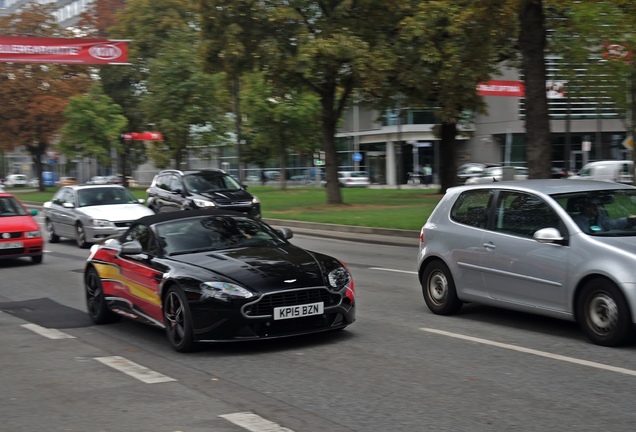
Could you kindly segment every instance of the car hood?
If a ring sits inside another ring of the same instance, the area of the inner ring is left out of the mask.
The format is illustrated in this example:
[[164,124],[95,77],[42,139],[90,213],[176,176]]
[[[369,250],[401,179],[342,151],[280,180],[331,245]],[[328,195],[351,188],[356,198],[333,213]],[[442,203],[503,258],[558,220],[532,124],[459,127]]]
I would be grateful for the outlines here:
[[617,249],[623,251],[636,255],[636,242],[634,241],[635,237],[633,236],[612,237],[594,236],[589,236],[598,242]]
[[36,231],[40,229],[38,224],[33,217],[29,215],[23,216],[4,216],[0,217],[0,226],[1,224],[0,232]]
[[95,206],[83,207],[79,208],[79,211],[94,219],[99,219],[108,220],[113,222],[122,221],[127,221],[136,220],[142,217],[154,214],[152,210],[141,204],[131,203],[133,204],[118,204]]
[[260,292],[264,292],[305,287],[324,286],[323,265],[314,254],[289,244],[284,244],[277,246],[270,246],[230,249],[221,251],[187,254],[174,256],[170,259],[204,268],[218,275],[238,283],[247,288]]

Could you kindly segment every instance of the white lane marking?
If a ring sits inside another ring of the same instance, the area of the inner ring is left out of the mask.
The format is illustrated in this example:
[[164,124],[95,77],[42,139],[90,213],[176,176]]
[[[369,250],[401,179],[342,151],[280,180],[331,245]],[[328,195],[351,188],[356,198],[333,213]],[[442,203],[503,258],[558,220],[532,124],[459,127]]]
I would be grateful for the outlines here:
[[74,336],[67,334],[56,329],[47,328],[34,324],[22,324],[21,327],[25,328],[50,339],[70,339],[75,338]]
[[242,427],[251,432],[294,432],[293,430],[283,427],[256,414],[249,412],[241,412],[239,413],[233,413],[219,416],[234,424]]
[[112,368],[120,371],[136,379],[148,384],[165,382],[176,381],[176,379],[171,378],[162,374],[149,369],[120,356],[111,356],[107,357],[95,357],[96,360]]
[[411,274],[418,274],[418,272],[414,271],[409,271],[394,269],[383,268],[375,267],[371,267],[370,270],[378,270],[382,271],[395,272]]
[[492,346],[544,357],[552,359],[576,364],[595,368],[627,375],[636,376],[636,371],[634,370],[612,366],[604,364],[565,356],[522,347],[469,336],[458,334],[436,329],[428,328],[420,328],[420,330],[446,336]]

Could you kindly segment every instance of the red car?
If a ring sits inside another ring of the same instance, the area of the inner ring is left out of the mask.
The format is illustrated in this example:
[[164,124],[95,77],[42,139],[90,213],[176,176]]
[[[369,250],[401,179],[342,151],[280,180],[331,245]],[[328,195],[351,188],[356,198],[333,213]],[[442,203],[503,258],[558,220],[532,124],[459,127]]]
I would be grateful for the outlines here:
[[31,257],[33,263],[41,263],[43,256],[43,248],[44,242],[38,222],[33,218],[37,214],[37,210],[27,210],[15,197],[8,193],[0,192],[0,259],[26,257]]

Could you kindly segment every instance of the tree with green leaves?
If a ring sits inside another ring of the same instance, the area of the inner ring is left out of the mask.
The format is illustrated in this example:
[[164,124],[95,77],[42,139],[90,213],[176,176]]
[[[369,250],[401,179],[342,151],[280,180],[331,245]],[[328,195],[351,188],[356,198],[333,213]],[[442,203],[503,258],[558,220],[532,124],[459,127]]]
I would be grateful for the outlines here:
[[64,112],[66,122],[61,130],[61,140],[57,146],[60,151],[70,156],[93,157],[102,165],[111,165],[113,158],[113,153],[120,154],[124,152],[119,138],[124,131],[128,123],[127,119],[123,116],[121,107],[113,102],[111,98],[104,94],[100,83],[94,83],[87,94],[70,98],[69,104]]
[[408,12],[399,25],[400,31],[393,48],[396,58],[392,65],[393,73],[385,86],[390,91],[383,93],[384,99],[395,96],[395,90],[402,106],[424,106],[433,108],[439,125],[437,131],[440,138],[440,193],[456,183],[456,163],[455,140],[459,133],[458,126],[464,121],[471,121],[469,114],[473,112],[485,112],[484,102],[476,90],[479,82],[486,81],[497,72],[502,60],[511,55],[517,30],[515,8],[505,0],[448,0],[444,1],[411,2]]
[[314,94],[291,89],[279,89],[261,73],[252,73],[246,77],[247,84],[244,88],[243,96],[246,118],[246,138],[247,144],[244,154],[246,161],[253,161],[264,169],[264,163],[269,159],[277,157],[281,168],[282,179],[281,188],[286,189],[286,166],[287,156],[291,153],[295,153],[304,158],[310,157],[316,149],[320,147],[320,107],[318,99]]
[[300,0],[285,2],[270,0],[199,0],[199,7],[201,12],[206,46],[206,65],[211,68],[222,66],[234,79],[258,66],[282,87],[301,89],[311,92],[319,98],[321,109],[322,144],[326,155],[327,199],[328,204],[342,204],[342,198],[337,175],[338,166],[335,136],[338,123],[354,90],[378,82],[377,75],[381,75],[388,69],[387,56],[391,56],[391,44],[401,12],[400,6],[404,1],[392,2],[373,0],[362,2],[339,1],[331,2]]
[[[160,167],[161,159],[166,157],[175,161],[176,167],[181,167],[182,162],[187,162],[188,152],[201,148],[226,145],[229,139],[228,132],[230,125],[226,115],[228,97],[222,84],[224,77],[220,74],[213,75],[203,72],[202,61],[198,54],[199,40],[196,32],[189,28],[176,28],[165,40],[154,58],[148,59],[147,64],[149,73],[146,82],[146,90],[142,96],[141,106],[146,115],[164,135],[165,142],[159,142],[159,147],[151,151],[151,155]],[[197,128],[198,134],[193,134],[193,128]]]
[[228,86],[231,90],[232,108],[234,120],[234,129],[238,168],[238,177],[241,182],[244,177],[244,170],[242,156],[242,145],[245,140],[243,135],[242,124],[243,116],[241,110],[241,80],[244,75],[253,71],[259,57],[264,39],[271,27],[262,2],[258,0],[198,0],[197,4],[201,19],[203,46],[202,52],[204,57],[206,70],[213,73],[223,72],[228,80]]
[[[42,178],[42,157],[57,138],[60,126],[64,123],[64,111],[70,97],[80,94],[90,86],[91,82],[88,66],[79,65],[13,63],[1,63],[0,68],[0,99],[4,105],[0,113],[0,146],[4,149],[10,150],[22,145],[30,153],[38,177]],[[58,26],[53,15],[54,5],[31,3],[15,14],[0,16],[0,34],[14,36],[71,37],[68,32]],[[40,182],[40,190],[44,190],[43,182]]]
[[[552,20],[551,50],[563,57],[564,63],[573,66],[563,71],[564,79],[568,81],[568,97],[577,98],[585,98],[599,105],[610,103],[620,112],[628,135],[636,138],[636,34],[632,31],[636,23],[636,6],[632,1],[620,0],[573,2],[565,5],[553,0],[549,3],[558,19]],[[636,151],[631,150],[632,159],[636,162]],[[596,158],[603,158],[602,154]]]

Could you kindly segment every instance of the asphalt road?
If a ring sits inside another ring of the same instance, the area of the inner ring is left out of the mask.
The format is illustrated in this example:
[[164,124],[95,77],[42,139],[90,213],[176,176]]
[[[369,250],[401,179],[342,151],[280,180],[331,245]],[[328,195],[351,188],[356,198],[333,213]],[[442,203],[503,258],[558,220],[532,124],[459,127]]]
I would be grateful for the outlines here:
[[632,430],[636,420],[632,398],[636,375],[636,346],[614,349],[590,345],[575,324],[468,304],[458,316],[438,317],[426,310],[415,273],[417,247],[361,242],[298,234],[291,242],[344,259],[352,271],[356,286],[358,308],[357,321],[344,331],[333,334],[251,343],[212,344],[193,354],[174,353],[160,330],[127,321],[105,326],[92,326],[85,314],[81,269],[88,252],[77,248],[71,241],[48,245],[43,264],[34,265],[28,260],[0,261],[0,430],[15,431],[304,431],[565,431]]

